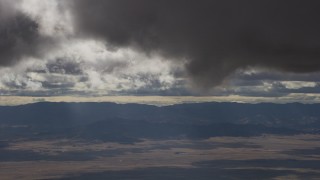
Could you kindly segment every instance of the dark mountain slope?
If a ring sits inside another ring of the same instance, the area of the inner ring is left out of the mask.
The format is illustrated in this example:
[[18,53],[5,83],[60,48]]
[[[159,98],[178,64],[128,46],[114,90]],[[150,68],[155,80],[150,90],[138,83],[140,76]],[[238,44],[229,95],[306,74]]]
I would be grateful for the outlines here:
[[301,104],[297,103],[287,104],[273,104],[269,103],[255,104],[223,103],[211,103],[185,104],[161,107],[147,105],[133,104],[93,103],[52,103],[44,102],[19,106],[6,107],[4,106],[0,107],[0,139],[9,139],[22,137],[27,138],[60,138],[65,137],[95,139],[110,141],[134,142],[142,138],[175,138],[179,137],[198,138],[206,138],[216,136],[251,136],[260,135],[265,133],[274,134],[318,133],[320,126],[320,104]]

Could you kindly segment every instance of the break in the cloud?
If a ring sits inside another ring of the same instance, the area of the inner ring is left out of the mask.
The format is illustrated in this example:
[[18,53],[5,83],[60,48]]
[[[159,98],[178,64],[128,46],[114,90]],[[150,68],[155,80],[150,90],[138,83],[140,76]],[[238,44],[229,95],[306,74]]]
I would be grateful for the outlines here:
[[284,97],[292,94],[319,93],[320,47],[320,25],[316,22],[320,17],[318,9],[320,3],[316,1],[284,0],[259,1],[253,0],[238,1],[234,0],[174,0],[72,0],[68,1],[58,0],[0,0],[0,94],[5,95],[29,95],[46,96],[76,94],[81,95],[213,95],[221,96],[230,95],[262,97]]
[[264,97],[283,97],[289,95],[293,93],[299,94],[316,93],[320,93],[319,72],[311,73],[307,73],[302,75],[294,73],[285,73],[276,71],[272,71],[268,69],[247,69],[242,71],[238,71],[231,76],[228,81],[226,85],[214,88],[213,93],[217,95],[222,95],[235,94],[243,96]]

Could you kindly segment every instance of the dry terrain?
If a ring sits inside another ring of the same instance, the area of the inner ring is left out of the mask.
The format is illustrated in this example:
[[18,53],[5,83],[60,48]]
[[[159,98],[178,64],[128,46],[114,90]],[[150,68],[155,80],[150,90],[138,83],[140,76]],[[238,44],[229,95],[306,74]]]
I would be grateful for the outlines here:
[[[0,176],[2,180],[9,179],[19,179],[23,180],[32,179],[56,179],[77,176],[83,174],[90,173],[115,172],[140,170],[146,168],[167,168],[190,169],[200,169],[211,163],[216,162],[215,166],[210,168],[226,170],[270,170],[279,172],[283,171],[288,172],[271,178],[276,179],[286,178],[295,179],[299,179],[306,175],[312,174],[311,178],[320,177],[320,135],[306,135],[286,136],[264,135],[256,137],[219,137],[202,140],[197,139],[163,140],[147,140],[132,144],[124,144],[95,141],[90,142],[79,139],[68,139],[41,141],[31,141],[19,140],[12,142],[1,148]],[[280,166],[269,165],[263,162],[269,163],[273,161],[281,161]],[[255,162],[251,168],[249,163],[262,160],[261,166]],[[291,161],[297,162],[300,166],[293,166]],[[307,163],[313,163],[312,167]],[[243,164],[238,162],[248,162]],[[282,162],[288,162],[287,165]]]

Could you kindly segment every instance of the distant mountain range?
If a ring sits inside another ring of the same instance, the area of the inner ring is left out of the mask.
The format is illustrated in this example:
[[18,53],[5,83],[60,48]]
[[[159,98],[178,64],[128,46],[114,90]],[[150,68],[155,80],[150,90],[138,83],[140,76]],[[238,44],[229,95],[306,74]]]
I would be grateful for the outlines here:
[[134,104],[94,103],[56,103],[42,102],[38,103],[18,106],[0,106],[0,140],[7,140],[19,138],[35,139],[50,138],[78,138],[129,143],[138,141],[144,138],[160,139],[177,138],[207,138],[217,136],[253,136],[265,134],[281,134],[288,135],[304,133],[320,133],[320,104],[302,104],[298,103],[282,104],[263,103],[259,104],[223,103],[208,103],[184,104],[160,107],[148,105]]

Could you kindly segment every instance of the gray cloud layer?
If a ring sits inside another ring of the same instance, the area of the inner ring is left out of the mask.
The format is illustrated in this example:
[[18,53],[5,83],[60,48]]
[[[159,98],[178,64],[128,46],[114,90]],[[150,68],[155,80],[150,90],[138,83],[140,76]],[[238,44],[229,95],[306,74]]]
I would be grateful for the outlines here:
[[320,2],[308,0],[270,0],[266,1],[246,0],[242,1],[234,0],[225,0],[221,1],[205,0],[198,1],[190,0],[109,0],[75,0],[73,7],[78,33],[90,37],[103,38],[112,45],[118,47],[133,47],[148,53],[156,51],[162,54],[176,59],[185,58],[189,60],[187,67],[190,77],[198,84],[208,87],[217,85],[236,70],[250,66],[259,66],[297,73],[306,73],[320,70],[320,25],[318,21],[320,17]]
[[[171,95],[213,95],[272,96],[286,96],[292,93],[319,93],[320,49],[320,25],[317,21],[320,19],[319,2],[308,0],[270,0],[266,1],[248,0],[139,0],[73,0],[69,1],[57,0],[0,0],[0,94],[33,95],[41,94],[46,95],[83,94],[97,95],[102,94]],[[189,92],[186,87],[190,79],[194,88],[207,89],[206,91]]]

